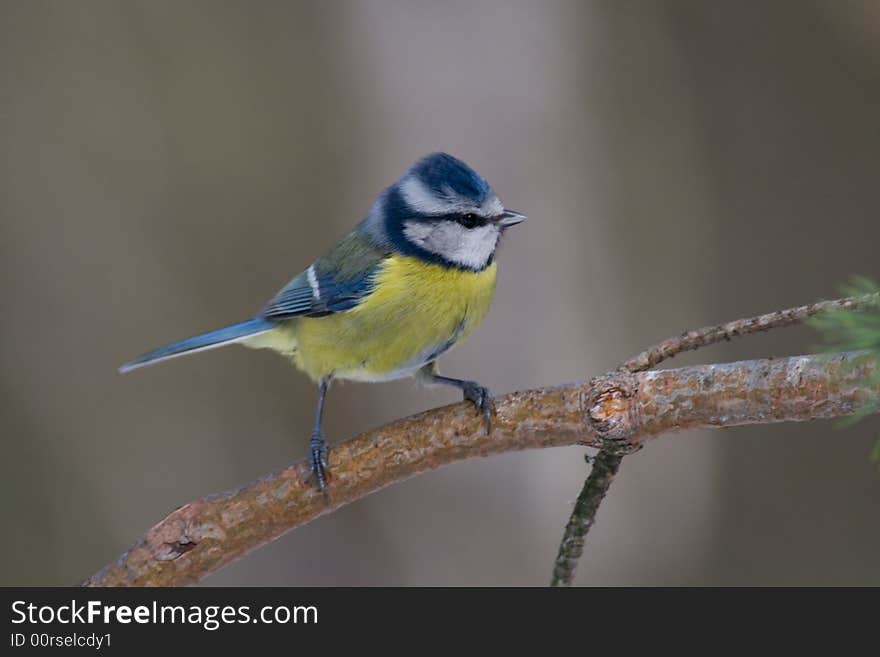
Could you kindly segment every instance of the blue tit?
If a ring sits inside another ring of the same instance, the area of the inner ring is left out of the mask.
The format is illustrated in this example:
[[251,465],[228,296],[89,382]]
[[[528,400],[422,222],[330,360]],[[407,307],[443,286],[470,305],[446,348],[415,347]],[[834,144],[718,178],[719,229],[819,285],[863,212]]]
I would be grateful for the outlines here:
[[155,349],[120,367],[121,373],[186,354],[235,343],[251,347],[272,349],[286,356],[320,386],[309,455],[310,471],[323,493],[327,476],[327,452],[322,426],[323,402],[332,379],[376,382],[414,376],[426,383],[454,386],[462,391],[465,400],[473,402],[491,430],[491,402],[488,390],[477,382],[441,376],[436,369],[436,360],[468,335],[486,316],[494,294],[497,273],[496,250],[504,230],[526,219],[522,213],[504,207],[486,180],[464,162],[444,153],[433,153],[416,162],[400,179],[383,191],[357,227],[278,292],[252,319]]

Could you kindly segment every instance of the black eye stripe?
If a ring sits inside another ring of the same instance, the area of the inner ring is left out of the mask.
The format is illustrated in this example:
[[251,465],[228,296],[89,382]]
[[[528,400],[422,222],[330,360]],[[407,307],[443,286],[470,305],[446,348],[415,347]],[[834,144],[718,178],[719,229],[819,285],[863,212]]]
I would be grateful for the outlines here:
[[448,221],[456,222],[466,228],[474,228],[487,225],[491,220],[482,216],[472,213],[450,213],[452,214],[424,216],[423,221],[439,222]]
[[454,215],[454,220],[466,228],[473,228],[484,225],[488,222],[488,220],[480,216],[473,213],[466,213]]

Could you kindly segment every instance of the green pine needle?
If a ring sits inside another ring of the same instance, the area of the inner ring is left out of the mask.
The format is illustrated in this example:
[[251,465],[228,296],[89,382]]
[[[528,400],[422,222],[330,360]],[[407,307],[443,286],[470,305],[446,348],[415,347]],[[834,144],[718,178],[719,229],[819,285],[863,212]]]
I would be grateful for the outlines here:
[[[822,335],[824,343],[818,350],[829,354],[845,351],[869,351],[873,357],[880,359],[880,303],[862,310],[833,310],[808,320],[808,324]],[[880,286],[872,280],[862,276],[854,276],[850,283],[841,287],[841,292],[847,296],[862,296],[880,292]],[[857,423],[880,408],[880,400],[875,398],[866,402],[851,416],[844,419],[837,423],[837,427],[848,427]],[[871,451],[871,461],[880,464],[880,440]],[[880,387],[880,369],[876,369],[869,382],[875,389]]]

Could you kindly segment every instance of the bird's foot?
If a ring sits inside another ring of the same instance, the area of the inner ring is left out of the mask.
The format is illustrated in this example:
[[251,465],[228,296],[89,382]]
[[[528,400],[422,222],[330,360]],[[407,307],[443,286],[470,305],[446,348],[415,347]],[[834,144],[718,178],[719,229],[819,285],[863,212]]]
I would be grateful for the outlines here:
[[462,386],[464,399],[472,402],[476,407],[478,412],[481,413],[486,423],[487,434],[491,434],[493,406],[491,395],[488,389],[475,382],[469,381]]
[[310,442],[309,459],[309,479],[315,477],[319,489],[325,498],[327,497],[326,488],[326,482],[329,481],[329,471],[327,461],[327,452],[326,443],[322,432],[316,431],[312,433]]

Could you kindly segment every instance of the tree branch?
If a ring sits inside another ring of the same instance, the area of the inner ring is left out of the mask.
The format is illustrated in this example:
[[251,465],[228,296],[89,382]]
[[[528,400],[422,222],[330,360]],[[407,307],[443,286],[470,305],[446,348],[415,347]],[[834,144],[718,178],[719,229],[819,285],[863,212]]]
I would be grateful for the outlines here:
[[328,457],[334,477],[328,488],[329,502],[306,479],[307,465],[302,461],[234,490],[203,498],[175,510],[146,533],[128,551],[83,583],[92,586],[180,585],[193,583],[284,533],[377,490],[442,465],[469,458],[522,449],[581,444],[596,447],[635,449],[652,437],[678,430],[832,418],[851,414],[878,391],[867,385],[878,364],[860,351],[833,356],[805,356],[643,372],[615,371],[586,383],[512,393],[497,399],[493,433],[487,437],[482,419],[465,403],[440,408],[391,423],[333,446]]

